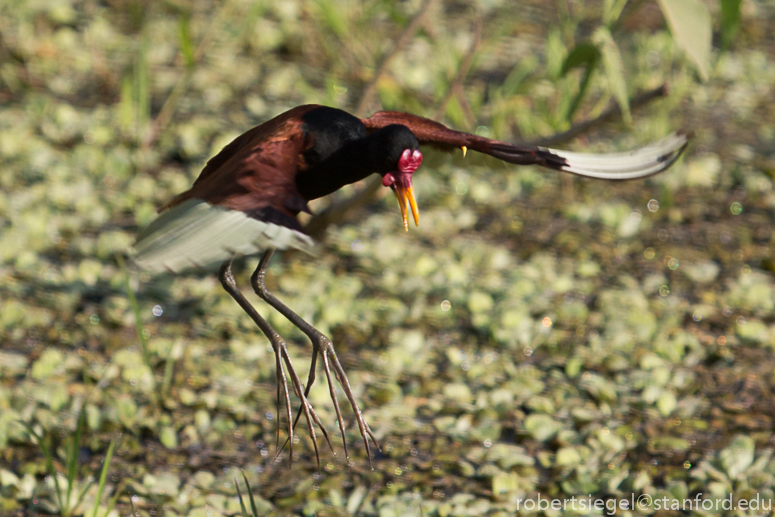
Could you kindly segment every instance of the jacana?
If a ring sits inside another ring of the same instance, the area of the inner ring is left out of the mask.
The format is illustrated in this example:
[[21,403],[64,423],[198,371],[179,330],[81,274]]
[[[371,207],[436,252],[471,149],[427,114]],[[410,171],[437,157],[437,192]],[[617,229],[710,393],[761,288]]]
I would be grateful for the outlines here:
[[[315,377],[317,358],[320,354],[337,417],[346,456],[349,460],[344,423],[331,374],[331,367],[353,410],[371,464],[369,436],[376,446],[376,441],[363,416],[330,339],[301,318],[268,291],[265,284],[266,270],[275,249],[311,250],[314,244],[295,217],[301,212],[311,213],[307,203],[376,173],[381,175],[383,185],[392,189],[397,198],[404,226],[408,230],[408,212],[419,225],[419,213],[412,186],[412,176],[422,163],[421,144],[452,151],[456,148],[484,153],[510,163],[522,165],[533,164],[586,177],[614,180],[641,178],[661,172],[675,162],[688,144],[688,135],[679,132],[649,146],[631,152],[606,154],[584,154],[539,147],[514,145],[450,129],[432,120],[407,113],[384,111],[362,120],[339,109],[315,105],[304,105],[292,109],[240,135],[209,161],[191,188],[161,207],[161,215],[140,234],[135,245],[134,264],[150,272],[178,272],[191,267],[203,268],[221,263],[219,278],[224,288],[254,321],[270,341],[275,353],[278,407],[283,397],[292,459],[294,426],[286,370],[305,416],[319,466],[319,458],[315,430],[316,423],[331,446],[327,432],[307,398]],[[250,281],[256,294],[298,327],[312,341],[313,353],[306,388],[292,365],[284,339],[267,323],[240,292],[230,267],[234,256],[264,253]]]

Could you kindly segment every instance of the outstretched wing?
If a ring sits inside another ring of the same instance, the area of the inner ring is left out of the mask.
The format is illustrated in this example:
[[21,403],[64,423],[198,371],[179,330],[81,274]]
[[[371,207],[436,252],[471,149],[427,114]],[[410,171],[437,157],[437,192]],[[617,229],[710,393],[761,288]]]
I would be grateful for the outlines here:
[[678,159],[688,143],[688,136],[682,132],[678,132],[650,145],[637,150],[622,153],[592,154],[570,152],[536,146],[525,146],[506,143],[451,129],[438,122],[407,113],[391,111],[380,111],[363,121],[368,131],[372,131],[391,124],[401,124],[407,126],[421,143],[450,151],[459,148],[481,152],[508,162],[521,165],[534,164],[583,176],[612,180],[624,180],[645,177],[658,173],[666,169]]
[[190,190],[179,195],[161,209],[163,213],[140,234],[134,246],[135,252],[133,260],[140,268],[152,272],[170,271],[175,272],[191,267],[206,267],[217,264],[237,255],[250,255],[270,248],[283,249],[294,248],[310,252],[314,246],[313,240],[304,233],[296,218],[298,211],[308,210],[305,200],[297,193],[294,178],[302,163],[302,153],[306,143],[300,116],[316,106],[300,106],[241,135],[210,160]]

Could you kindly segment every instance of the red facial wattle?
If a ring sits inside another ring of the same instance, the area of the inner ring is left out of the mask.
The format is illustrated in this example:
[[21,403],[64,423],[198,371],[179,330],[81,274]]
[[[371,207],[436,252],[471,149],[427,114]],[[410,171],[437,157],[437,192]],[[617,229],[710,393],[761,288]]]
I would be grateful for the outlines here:
[[391,172],[384,175],[382,179],[383,185],[392,188],[398,200],[402,216],[404,227],[408,232],[408,209],[410,208],[416,225],[419,225],[419,212],[413,192],[412,181],[412,175],[422,163],[422,153],[418,150],[405,149],[399,159],[397,171]]
[[418,150],[405,149],[399,159],[398,166],[399,171],[411,174],[414,173],[421,164],[423,159],[421,152]]

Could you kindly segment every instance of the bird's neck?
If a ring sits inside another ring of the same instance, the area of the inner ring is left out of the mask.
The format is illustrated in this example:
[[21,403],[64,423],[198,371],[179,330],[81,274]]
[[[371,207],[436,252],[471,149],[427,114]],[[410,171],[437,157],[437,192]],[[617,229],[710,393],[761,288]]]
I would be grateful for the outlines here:
[[299,194],[307,200],[312,200],[332,193],[346,185],[362,180],[374,172],[374,168],[369,157],[368,148],[368,138],[363,138],[347,143],[321,163],[306,170],[298,172],[296,176],[296,184]]

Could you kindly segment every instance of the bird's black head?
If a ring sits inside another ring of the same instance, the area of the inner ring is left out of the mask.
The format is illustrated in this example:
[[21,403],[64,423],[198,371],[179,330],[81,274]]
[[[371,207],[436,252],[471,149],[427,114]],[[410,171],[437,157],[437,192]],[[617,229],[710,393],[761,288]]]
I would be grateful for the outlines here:
[[408,230],[408,212],[410,208],[417,226],[419,222],[419,213],[414,196],[412,184],[412,175],[422,162],[422,155],[419,149],[419,142],[413,133],[405,126],[398,124],[394,124],[383,127],[369,135],[369,145],[368,152],[372,160],[373,170],[381,175],[383,185],[392,189],[397,197],[402,216],[405,229]]
[[[422,155],[419,150],[419,142],[409,128],[399,124],[389,125],[374,131],[366,136],[366,128],[361,124],[364,137],[360,137],[356,134],[338,135],[336,123],[316,129],[317,133],[313,133],[313,140],[321,144],[306,156],[308,167],[297,172],[295,179],[297,190],[304,200],[312,200],[334,192],[343,186],[360,180],[375,172],[381,174],[383,185],[392,189],[398,198],[405,228],[408,229],[407,214],[410,206],[416,223],[420,220],[412,188],[412,175],[422,162]],[[319,108],[313,113],[325,115],[335,110]],[[311,129],[320,120],[304,121]]]
[[382,175],[399,170],[400,165],[399,163],[405,151],[408,150],[410,155],[415,151],[419,151],[419,142],[412,132],[405,126],[398,124],[392,124],[379,129],[371,133],[368,138],[369,140],[368,153],[372,160],[372,167],[374,171]]

